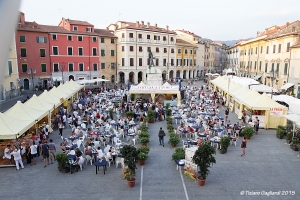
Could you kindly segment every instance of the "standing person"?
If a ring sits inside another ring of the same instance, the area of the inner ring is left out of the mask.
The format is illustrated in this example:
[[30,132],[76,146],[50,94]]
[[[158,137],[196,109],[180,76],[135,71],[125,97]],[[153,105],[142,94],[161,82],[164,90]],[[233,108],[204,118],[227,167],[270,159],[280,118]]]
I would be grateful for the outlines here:
[[49,161],[49,145],[48,145],[46,140],[45,140],[43,145],[42,143],[42,151],[44,166],[45,169],[46,165],[46,159],[47,157],[48,165],[50,164]]
[[34,143],[32,143],[30,147],[31,159],[31,165],[36,165],[36,160],[38,153],[37,155],[38,151],[38,145],[37,145]]
[[229,108],[226,108],[225,113],[225,122],[227,122],[229,113]]
[[259,126],[259,121],[257,118],[256,121],[254,123],[254,127],[256,135],[258,134]]
[[64,123],[59,122],[58,125],[59,130],[59,134],[62,138],[63,127],[64,129],[63,124]]
[[244,137],[241,143],[242,153],[241,155],[242,157],[245,153],[245,149],[247,145],[246,137]]
[[163,145],[164,148],[164,136],[166,135],[163,129],[162,128],[161,126],[158,134],[159,140],[160,145]]
[[55,155],[56,151],[55,142],[54,144],[52,139],[50,139],[49,147],[49,151],[51,164],[53,164],[53,160],[55,160]]
[[26,148],[25,146],[26,150],[26,153],[25,151],[26,157],[27,164],[33,165],[32,164],[31,152],[30,145],[26,144]]
[[15,149],[12,153],[13,157],[14,155],[14,160],[16,164],[16,170],[19,170],[19,165],[21,165],[21,168],[24,169],[24,165],[23,164],[21,155],[20,150],[21,149]]

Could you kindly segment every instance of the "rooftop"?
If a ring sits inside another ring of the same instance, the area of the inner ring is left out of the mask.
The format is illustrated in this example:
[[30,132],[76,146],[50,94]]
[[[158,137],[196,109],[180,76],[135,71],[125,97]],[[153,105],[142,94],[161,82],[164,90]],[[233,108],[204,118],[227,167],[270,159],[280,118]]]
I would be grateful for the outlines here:
[[197,35],[192,32],[182,29],[183,30],[175,30],[178,31],[185,33],[194,37],[198,37],[201,38],[201,37]]
[[[156,23],[154,26],[151,26],[149,22],[145,24],[144,24],[143,20],[141,23],[137,21],[136,23],[132,22],[119,21],[113,24],[117,26],[116,30],[127,29],[144,30],[146,31],[159,32],[172,34],[176,34],[176,32],[172,30],[168,30],[168,26],[167,25],[165,30],[165,28],[158,27]],[[118,23],[123,23],[126,25],[124,26],[118,27]]]
[[77,25],[92,26],[93,26],[93,25],[86,21],[74,20],[67,18],[68,19],[62,18],[64,19],[70,24]]
[[96,29],[95,27],[94,32],[96,33],[100,36],[107,37],[116,37],[112,32],[112,31],[105,29]]

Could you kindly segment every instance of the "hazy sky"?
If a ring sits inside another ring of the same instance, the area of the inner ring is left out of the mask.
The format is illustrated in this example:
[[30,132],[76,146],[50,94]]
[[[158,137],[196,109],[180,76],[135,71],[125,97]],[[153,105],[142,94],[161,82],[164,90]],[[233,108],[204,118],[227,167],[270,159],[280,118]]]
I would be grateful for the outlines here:
[[26,21],[35,21],[40,24],[57,25],[62,17],[79,20],[87,21],[95,25],[96,28],[105,28],[110,24],[120,20],[133,22],[142,20],[151,24],[157,23],[159,27],[163,28],[168,24],[171,30],[181,29],[188,30],[197,34],[202,37],[214,40],[229,40],[247,38],[255,36],[257,31],[263,31],[264,29],[273,25],[282,25],[288,22],[299,20],[300,0],[253,0],[249,1],[243,0],[146,0],[65,0],[22,0],[22,4],[20,10],[25,13]]

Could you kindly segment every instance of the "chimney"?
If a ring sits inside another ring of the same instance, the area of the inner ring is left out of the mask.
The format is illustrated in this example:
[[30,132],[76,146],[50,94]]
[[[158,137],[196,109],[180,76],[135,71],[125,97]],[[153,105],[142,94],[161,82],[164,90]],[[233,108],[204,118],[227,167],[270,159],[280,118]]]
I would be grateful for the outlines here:
[[24,25],[25,23],[25,14],[22,12],[19,13],[20,17],[19,20],[19,24]]
[[289,26],[289,22],[287,22],[286,25]]
[[150,22],[147,22],[148,29],[150,26]]
[[169,30],[169,26],[167,24],[166,26],[166,30],[168,31]]
[[144,21],[141,21],[142,26],[144,26]]
[[155,26],[157,29],[157,24],[155,22]]
[[106,30],[109,30],[109,27],[106,27]]
[[138,29],[139,25],[139,21],[136,21],[136,26]]

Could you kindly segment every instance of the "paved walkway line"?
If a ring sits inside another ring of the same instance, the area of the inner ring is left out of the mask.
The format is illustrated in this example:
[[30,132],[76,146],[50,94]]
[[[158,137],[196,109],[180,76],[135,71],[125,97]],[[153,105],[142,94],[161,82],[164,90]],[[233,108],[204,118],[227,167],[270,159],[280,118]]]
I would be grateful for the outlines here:
[[188,193],[187,192],[185,183],[183,177],[181,167],[178,167],[181,169],[179,169],[182,182],[185,194],[186,198],[186,200],[189,200]]
[[140,198],[138,199],[142,200],[142,194],[143,180],[143,167],[145,166],[142,166],[141,171],[141,177],[140,190]]

